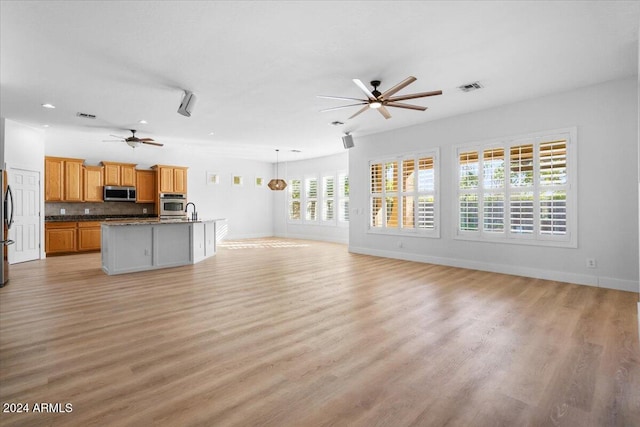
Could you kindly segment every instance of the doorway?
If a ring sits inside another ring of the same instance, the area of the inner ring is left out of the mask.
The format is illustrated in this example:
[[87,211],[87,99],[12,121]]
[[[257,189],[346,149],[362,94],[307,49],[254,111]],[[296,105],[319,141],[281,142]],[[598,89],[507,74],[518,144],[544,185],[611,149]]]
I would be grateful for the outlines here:
[[11,168],[8,172],[8,180],[13,193],[13,220],[13,224],[9,231],[9,238],[16,242],[9,247],[8,255],[10,264],[18,263],[40,259],[40,245],[41,241],[40,224],[40,172],[36,171]]

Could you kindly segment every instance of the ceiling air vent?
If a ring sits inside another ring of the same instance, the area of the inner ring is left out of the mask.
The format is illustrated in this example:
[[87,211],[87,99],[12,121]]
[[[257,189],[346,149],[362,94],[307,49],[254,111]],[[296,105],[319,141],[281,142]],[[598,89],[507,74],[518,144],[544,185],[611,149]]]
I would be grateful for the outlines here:
[[472,83],[463,85],[458,87],[461,91],[466,92],[470,92],[479,89],[483,88],[483,87],[478,81]]
[[96,119],[96,117],[95,115],[86,113],[78,112],[76,115],[81,118],[90,119]]
[[331,125],[335,126],[339,126],[345,124],[342,122],[338,121],[334,121],[330,123]]

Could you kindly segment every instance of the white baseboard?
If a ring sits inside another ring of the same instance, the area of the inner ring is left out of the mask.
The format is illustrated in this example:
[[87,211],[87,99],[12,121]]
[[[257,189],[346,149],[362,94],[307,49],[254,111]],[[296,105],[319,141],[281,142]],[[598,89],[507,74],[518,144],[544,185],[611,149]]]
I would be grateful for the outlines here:
[[286,238],[297,239],[319,241],[328,242],[333,243],[348,244],[348,237],[344,238],[336,237],[335,236],[331,237],[320,236],[312,234],[294,234],[288,233],[285,235],[278,235],[275,237]]
[[350,246],[349,252],[375,256],[442,265],[463,268],[536,278],[613,289],[638,293],[638,281],[628,280],[591,275],[541,269],[511,265],[481,262],[463,259],[437,257],[418,254],[397,252]]

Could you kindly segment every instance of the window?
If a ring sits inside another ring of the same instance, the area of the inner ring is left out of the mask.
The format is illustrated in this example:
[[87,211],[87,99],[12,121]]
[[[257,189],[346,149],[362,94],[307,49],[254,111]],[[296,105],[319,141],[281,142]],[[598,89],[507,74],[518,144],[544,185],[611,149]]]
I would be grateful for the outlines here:
[[369,226],[371,231],[378,232],[417,233],[438,237],[436,189],[437,178],[436,173],[436,152],[422,154],[403,156],[399,158],[370,162],[370,217]]
[[301,180],[297,179],[292,179],[289,183],[289,220],[301,220]]
[[306,202],[305,219],[308,221],[315,221],[318,219],[317,215],[318,199],[318,182],[316,178],[306,178],[305,181],[305,196]]
[[324,173],[321,178],[310,176],[303,178],[288,178],[288,222],[312,223],[326,225],[335,225],[348,222],[349,218],[349,183],[347,173]]
[[338,173],[338,184],[339,188],[338,195],[338,221],[343,223],[349,221],[349,181],[347,173]]
[[573,176],[576,166],[575,128],[556,131],[546,132],[524,138],[462,147],[457,149],[457,237],[462,238],[480,240],[496,239],[511,242],[547,245],[576,246],[576,214],[575,209],[577,191]]

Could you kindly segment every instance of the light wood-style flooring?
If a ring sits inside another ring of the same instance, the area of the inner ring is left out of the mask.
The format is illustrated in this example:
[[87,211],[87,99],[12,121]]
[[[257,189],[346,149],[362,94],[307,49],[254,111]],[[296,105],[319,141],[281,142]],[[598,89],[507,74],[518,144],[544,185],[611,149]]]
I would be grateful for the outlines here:
[[59,403],[57,410],[70,402],[72,413],[0,413],[1,426],[420,426],[640,426],[640,356],[636,308],[638,294],[484,272],[351,254],[344,245],[296,240],[261,239],[226,243],[215,257],[193,266],[108,277],[100,270],[100,254],[71,255],[11,266],[11,283],[0,291],[0,402],[4,403]]

